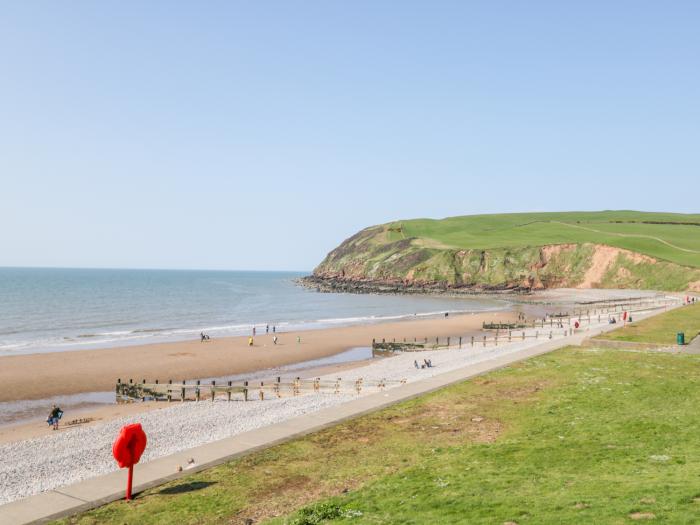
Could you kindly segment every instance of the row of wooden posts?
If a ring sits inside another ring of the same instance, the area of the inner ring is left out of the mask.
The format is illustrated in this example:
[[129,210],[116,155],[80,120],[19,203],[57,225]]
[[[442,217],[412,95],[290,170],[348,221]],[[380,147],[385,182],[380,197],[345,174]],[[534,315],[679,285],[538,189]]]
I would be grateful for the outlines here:
[[193,383],[169,381],[161,384],[158,379],[153,383],[147,383],[144,378],[141,383],[135,382],[131,378],[127,383],[118,378],[115,391],[117,402],[127,402],[140,399],[142,401],[149,399],[171,402],[175,400],[184,401],[192,399],[199,402],[204,394],[214,401],[217,395],[226,395],[227,402],[232,400],[232,395],[241,394],[244,401],[248,401],[250,394],[257,392],[259,399],[264,400],[266,392],[279,398],[288,393],[294,396],[300,395],[304,391],[311,391],[315,392],[328,391],[337,394],[350,391],[361,395],[363,389],[372,388],[383,390],[389,386],[405,384],[406,379],[392,380],[366,381],[362,378],[352,381],[343,382],[341,377],[335,380],[307,379],[296,378],[290,382],[284,382],[278,376],[275,381],[266,383],[262,381],[254,384],[248,381],[236,384],[231,381],[218,385],[214,379],[209,383],[204,384],[199,380]]
[[584,310],[583,308],[578,309],[578,314],[576,309],[573,310],[573,317],[596,315],[602,314],[617,313],[627,310],[631,310],[636,307],[640,308],[644,306],[648,307],[653,306],[666,305],[674,303],[676,301],[669,299],[665,299],[652,298],[648,299],[639,299],[626,301],[614,300],[617,301],[608,305],[604,302],[605,306],[594,308],[588,308]]
[[[534,335],[529,335],[524,331],[517,333],[512,331],[508,331],[507,335],[500,336],[500,334],[490,338],[486,336],[479,338],[471,335],[467,341],[467,337],[459,336],[454,338],[459,348],[462,348],[463,344],[470,344],[472,347],[479,344],[487,345],[487,343],[492,343],[497,346],[499,342],[511,342],[514,340],[524,340],[527,338],[539,339],[540,336],[552,339],[555,334],[560,332],[553,330],[541,333],[538,329]],[[386,339],[382,339],[380,343],[373,339],[373,348],[378,348],[384,345],[391,344],[399,346],[403,344],[410,344],[414,345],[418,342],[416,337],[413,343],[408,342],[403,337],[403,343],[396,342],[396,338],[393,338],[391,343],[387,343]],[[441,346],[450,348],[453,338],[450,336],[443,338],[444,344],[440,344],[440,337],[435,337],[435,343],[430,348],[435,348]],[[410,348],[404,348],[403,351],[426,351],[425,346],[413,346]],[[573,329],[563,329],[562,336],[568,336],[573,334]],[[429,344],[427,336],[420,345],[425,345]]]
[[[435,342],[428,348],[450,347],[454,338],[460,348],[468,342],[472,347],[478,344],[485,346],[489,343],[496,345],[501,342],[533,338],[538,339],[542,336],[550,339],[559,332],[554,330],[558,324],[564,324],[565,315],[559,314],[555,317],[549,317],[549,323],[544,319],[533,321],[532,328],[551,328],[550,333],[535,331],[535,335],[526,335],[525,331],[518,333],[514,330],[508,330],[506,335],[501,336],[501,328],[495,328],[496,336],[489,339],[486,335],[479,339],[471,335],[469,340],[462,336],[435,337]],[[590,312],[584,316],[577,316],[567,315],[566,320],[567,328],[564,328],[562,336],[573,335],[572,320],[577,320],[581,323],[586,322],[590,325],[592,317],[596,318],[596,313],[591,316]],[[403,344],[407,345],[411,344],[416,345],[411,347],[401,347],[401,351],[424,351],[429,343],[428,336],[421,339],[414,337],[412,342],[404,337]],[[389,344],[386,339],[382,338],[381,343],[376,339],[371,340],[373,348],[380,348],[394,345],[398,347],[403,343],[393,338]],[[605,314],[602,310],[597,310],[597,323],[602,322]],[[636,310],[628,309],[631,314]],[[390,350],[393,348],[384,348]]]

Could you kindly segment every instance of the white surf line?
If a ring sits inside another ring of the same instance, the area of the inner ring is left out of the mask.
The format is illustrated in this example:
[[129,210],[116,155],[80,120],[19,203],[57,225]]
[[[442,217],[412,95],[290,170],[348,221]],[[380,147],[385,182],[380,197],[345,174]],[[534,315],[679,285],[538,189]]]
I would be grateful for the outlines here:
[[689,253],[700,254],[700,251],[683,248],[672,244],[660,238],[652,236],[640,234],[626,234],[615,232],[610,232],[602,231],[569,223],[557,221],[552,221],[550,222],[598,233],[614,235],[621,237],[625,237],[644,238],[654,240],[666,245],[672,248]]

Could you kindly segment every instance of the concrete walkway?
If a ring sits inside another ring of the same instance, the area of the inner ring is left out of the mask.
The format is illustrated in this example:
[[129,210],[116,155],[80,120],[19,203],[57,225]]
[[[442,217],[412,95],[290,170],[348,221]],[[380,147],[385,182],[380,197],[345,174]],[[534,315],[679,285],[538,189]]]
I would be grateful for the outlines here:
[[687,353],[696,354],[700,354],[700,335],[698,335],[686,346]]
[[[388,390],[359,398],[350,402],[184,451],[136,466],[134,474],[134,493],[139,492],[177,478],[218,465],[251,453],[322,429],[336,424],[442,388],[538,355],[544,354],[566,346],[579,345],[586,338],[618,327],[613,325],[597,329],[584,331],[576,335],[548,341],[534,347]],[[5,525],[21,525],[31,523],[44,523],[51,520],[89,510],[124,497],[124,489],[126,482],[126,471],[122,470],[6,504],[0,507],[0,524]],[[177,472],[177,466],[186,466],[188,458],[194,458],[196,465],[181,472]]]

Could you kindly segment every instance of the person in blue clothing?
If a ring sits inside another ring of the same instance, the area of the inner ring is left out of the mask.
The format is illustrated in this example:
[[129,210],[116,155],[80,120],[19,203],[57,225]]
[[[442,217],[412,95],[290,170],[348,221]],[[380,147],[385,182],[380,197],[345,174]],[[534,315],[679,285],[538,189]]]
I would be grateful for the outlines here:
[[47,420],[47,423],[53,427],[53,430],[58,430],[59,422],[63,414],[63,412],[58,406],[54,404]]

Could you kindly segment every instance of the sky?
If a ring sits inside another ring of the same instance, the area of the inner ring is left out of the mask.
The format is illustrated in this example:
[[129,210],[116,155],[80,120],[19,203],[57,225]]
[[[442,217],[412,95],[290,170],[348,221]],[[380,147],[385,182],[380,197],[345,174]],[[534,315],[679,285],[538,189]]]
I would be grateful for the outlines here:
[[132,2],[5,2],[0,20],[0,266],[35,266],[283,270],[311,270],[336,245],[363,227],[399,219],[502,212],[622,209],[700,213],[700,42],[698,2],[613,1],[561,2],[270,1]]

